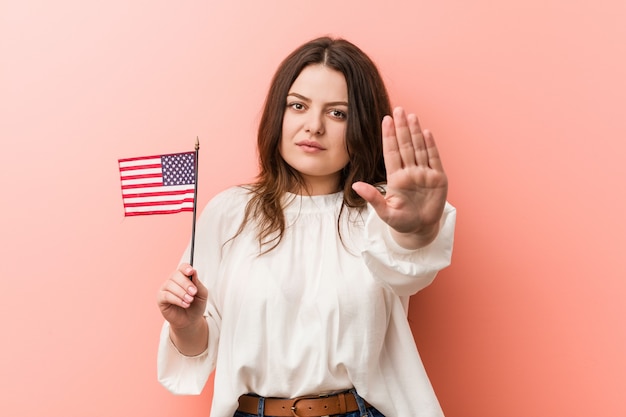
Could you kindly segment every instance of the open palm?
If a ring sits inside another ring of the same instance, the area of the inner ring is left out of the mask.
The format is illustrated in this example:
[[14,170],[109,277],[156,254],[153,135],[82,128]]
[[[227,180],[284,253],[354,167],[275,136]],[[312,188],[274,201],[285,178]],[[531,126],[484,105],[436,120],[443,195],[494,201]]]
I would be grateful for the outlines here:
[[433,136],[429,131],[421,129],[417,117],[413,114],[406,115],[403,108],[394,109],[393,117],[386,115],[382,122],[383,151],[387,175],[387,189],[384,196],[372,185],[360,182],[354,184],[353,189],[373,206],[380,218],[398,233],[413,234],[431,234],[439,222],[446,202],[448,183]]

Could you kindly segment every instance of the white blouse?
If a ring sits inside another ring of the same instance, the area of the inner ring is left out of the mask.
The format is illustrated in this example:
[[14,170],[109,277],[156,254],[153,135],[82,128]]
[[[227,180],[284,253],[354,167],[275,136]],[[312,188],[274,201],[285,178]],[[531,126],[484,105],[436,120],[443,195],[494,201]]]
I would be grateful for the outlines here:
[[[287,194],[286,229],[279,247],[259,257],[259,246],[252,226],[231,241],[240,225],[249,194],[243,187],[233,187],[215,196],[202,213],[197,224],[194,266],[210,294],[206,315],[209,331],[208,350],[194,358],[182,355],[170,341],[167,321],[163,325],[158,354],[158,379],[167,389],[176,394],[200,394],[211,372],[215,371],[212,417],[232,417],[238,405],[238,396],[249,392],[268,397],[293,397],[356,388],[357,392],[387,417],[435,417],[443,414],[420,359],[407,319],[409,297],[432,282],[437,272],[450,264],[456,212],[450,204],[446,204],[438,238],[428,246],[417,250],[405,250],[393,240],[386,225],[369,206],[361,214],[345,208],[340,217],[339,234],[337,221],[342,203],[342,193],[309,197]],[[182,261],[189,260],[187,248]]]

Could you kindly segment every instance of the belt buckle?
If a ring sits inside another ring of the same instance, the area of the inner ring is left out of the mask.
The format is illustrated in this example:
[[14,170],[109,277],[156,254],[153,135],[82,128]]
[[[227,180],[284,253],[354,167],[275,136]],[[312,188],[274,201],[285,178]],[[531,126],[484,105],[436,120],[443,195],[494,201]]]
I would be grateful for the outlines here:
[[[295,398],[290,408],[291,412],[294,417],[300,417],[297,413],[297,403],[302,400],[307,399],[322,398],[326,398],[330,396],[330,394],[319,394],[317,397],[313,396],[309,396],[299,397]],[[326,415],[324,416],[318,416],[321,417],[330,417],[330,415]]]
[[303,396],[305,397],[298,397],[294,398],[290,408],[291,412],[294,417],[302,417],[297,414],[297,404],[302,400],[307,399],[314,398],[316,397],[309,397]]

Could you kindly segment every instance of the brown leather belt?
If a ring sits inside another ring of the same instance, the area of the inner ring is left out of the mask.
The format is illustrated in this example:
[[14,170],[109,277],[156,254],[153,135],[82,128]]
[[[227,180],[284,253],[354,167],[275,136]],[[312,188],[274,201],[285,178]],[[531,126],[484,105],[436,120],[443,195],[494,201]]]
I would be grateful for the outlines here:
[[[315,417],[330,416],[358,411],[359,409],[355,398],[353,394],[349,392],[345,392],[326,396],[314,396],[300,397],[288,399],[276,398],[265,398],[264,405],[264,415],[274,417]],[[238,411],[249,414],[258,414],[259,397],[251,395],[242,395],[239,399],[239,404]],[[366,408],[372,406],[365,401]]]

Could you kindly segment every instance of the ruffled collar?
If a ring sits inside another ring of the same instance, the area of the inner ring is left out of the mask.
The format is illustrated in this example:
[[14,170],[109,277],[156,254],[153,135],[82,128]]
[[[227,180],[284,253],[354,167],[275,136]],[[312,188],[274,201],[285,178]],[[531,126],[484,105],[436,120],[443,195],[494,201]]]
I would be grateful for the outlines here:
[[307,195],[301,195],[287,192],[283,198],[284,209],[286,213],[289,212],[298,212],[302,213],[309,212],[317,212],[331,210],[335,210],[340,205],[343,200],[343,191],[330,194],[309,196]]

